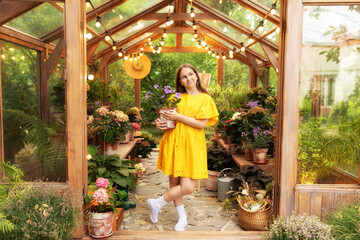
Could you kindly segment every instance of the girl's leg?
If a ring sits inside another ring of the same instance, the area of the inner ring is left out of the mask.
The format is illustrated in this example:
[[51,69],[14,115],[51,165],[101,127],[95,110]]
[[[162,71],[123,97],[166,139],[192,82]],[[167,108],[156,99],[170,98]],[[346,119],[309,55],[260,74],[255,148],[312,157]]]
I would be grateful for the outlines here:
[[182,197],[183,196],[190,194],[194,191],[196,182],[196,180],[188,178],[181,178],[180,181],[180,185],[177,185],[167,191],[163,196],[164,200],[167,202],[173,201]]
[[[180,184],[180,179],[182,178],[178,177],[174,177],[171,175],[169,175],[169,181],[170,189],[174,187],[175,187]],[[183,203],[182,197],[174,200],[173,200],[175,207],[177,207],[184,204]]]

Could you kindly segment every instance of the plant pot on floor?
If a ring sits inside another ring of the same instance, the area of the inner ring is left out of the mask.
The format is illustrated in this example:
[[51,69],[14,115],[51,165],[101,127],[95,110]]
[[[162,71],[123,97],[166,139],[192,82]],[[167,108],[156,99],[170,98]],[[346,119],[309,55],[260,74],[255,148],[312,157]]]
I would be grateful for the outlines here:
[[205,186],[206,190],[216,192],[218,189],[218,180],[219,172],[217,171],[208,170],[208,177],[205,182]]
[[105,238],[111,236],[113,233],[112,229],[114,217],[114,213],[115,212],[111,211],[110,212],[100,213],[91,212],[89,216],[89,222],[90,236],[96,238]]

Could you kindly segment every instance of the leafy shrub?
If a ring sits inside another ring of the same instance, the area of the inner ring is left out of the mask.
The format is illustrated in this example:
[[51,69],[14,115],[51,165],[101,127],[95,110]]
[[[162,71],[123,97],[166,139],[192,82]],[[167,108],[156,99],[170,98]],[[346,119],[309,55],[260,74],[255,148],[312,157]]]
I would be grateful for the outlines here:
[[293,213],[291,216],[285,217],[281,217],[274,220],[273,224],[270,225],[268,229],[268,233],[265,233],[263,237],[268,240],[296,239],[307,240],[329,240],[334,239],[331,234],[331,227],[324,223],[322,223],[318,217],[314,216],[301,215],[297,216]]
[[332,232],[333,236],[337,239],[342,239],[353,240],[360,239],[360,203],[354,204],[356,205],[351,204],[347,204],[342,207],[334,212],[327,214],[324,221],[332,227]]
[[225,168],[231,168],[236,166],[235,162],[233,161],[231,156],[223,147],[219,146],[212,146],[214,147],[208,149],[207,152],[207,157],[208,169],[214,171],[220,171],[224,169]]
[[0,239],[9,239],[20,240],[29,239],[33,240],[54,239],[72,239],[72,232],[78,221],[78,212],[76,207],[73,203],[74,199],[70,194],[66,192],[62,194],[55,190],[46,188],[42,186],[38,187],[31,187],[24,188],[20,193],[12,194],[7,200],[2,203],[1,208],[5,219],[12,222],[14,226],[13,230],[6,233],[0,232]]

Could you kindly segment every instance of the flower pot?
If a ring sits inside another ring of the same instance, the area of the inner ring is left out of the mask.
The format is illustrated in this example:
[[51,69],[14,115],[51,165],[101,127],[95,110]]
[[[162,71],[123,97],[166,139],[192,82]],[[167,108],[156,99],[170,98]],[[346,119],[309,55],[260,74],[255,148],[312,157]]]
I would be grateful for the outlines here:
[[208,170],[208,177],[205,182],[205,186],[206,190],[211,191],[212,191],[216,192],[218,189],[218,178],[219,172],[210,170]]
[[96,238],[105,238],[111,236],[113,233],[112,229],[114,216],[114,211],[110,211],[112,212],[100,213],[91,212],[89,217],[90,229],[90,236]]
[[167,123],[167,129],[172,129],[176,127],[176,121],[172,120],[168,120],[164,118],[163,113],[166,111],[175,109],[176,111],[176,108],[163,108],[159,109],[156,109],[156,111],[161,121],[166,121]]
[[249,161],[253,161],[253,157],[251,149],[247,147],[249,143],[245,141],[242,142],[242,143],[244,147],[244,149],[245,159]]
[[129,136],[129,141],[133,141],[134,140],[134,136],[135,130],[131,130]]
[[124,144],[129,143],[130,139],[130,132],[127,132],[125,135],[125,139],[124,140],[120,139],[119,138],[119,143],[122,144]]
[[268,163],[267,158],[266,160],[267,156],[268,148],[260,148],[256,149],[252,149],[251,148],[252,152],[254,163],[259,164],[264,164]]
[[100,142],[101,148],[106,155],[111,155],[118,154],[119,140],[115,140],[115,144],[113,145],[109,142],[102,142],[102,141]]

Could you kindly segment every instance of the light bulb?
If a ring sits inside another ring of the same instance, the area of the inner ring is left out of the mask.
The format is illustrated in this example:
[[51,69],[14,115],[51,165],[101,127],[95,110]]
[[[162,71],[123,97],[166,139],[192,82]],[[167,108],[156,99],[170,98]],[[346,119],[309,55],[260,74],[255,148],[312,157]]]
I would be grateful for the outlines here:
[[208,50],[209,49],[208,46],[205,46],[205,50]]
[[191,10],[190,15],[192,18],[195,17],[194,8],[189,9]]
[[263,25],[260,25],[258,29],[261,33],[264,29]]
[[225,61],[226,57],[224,54],[222,57]]
[[160,50],[163,48],[160,46],[157,48]]
[[230,55],[233,55],[233,51],[231,49],[229,52]]
[[248,43],[249,41],[249,45],[250,44],[254,42],[253,38],[249,38]]
[[211,54],[211,50],[208,50],[208,54]]
[[131,57],[128,59],[131,61],[133,61],[133,58]]
[[86,6],[88,9],[91,5],[89,2],[86,2]]
[[270,11],[270,13],[274,15],[275,13],[276,15],[276,4],[275,2],[272,6],[272,7]]
[[222,4],[222,0],[219,0],[219,3]]
[[216,55],[216,58],[219,59],[221,57],[218,55]]
[[92,155],[91,154],[87,154],[87,158],[86,156],[87,160],[88,160],[92,159]]
[[158,49],[157,51],[158,55],[160,53],[160,49]]
[[203,39],[201,42],[202,47],[203,46],[207,45],[206,44],[206,43]]
[[214,53],[213,51],[212,56],[215,57],[215,52]]
[[5,59],[5,55],[4,54],[0,56],[3,57],[1,58]]
[[162,39],[160,42],[161,45],[164,45],[164,41]]
[[92,38],[92,34],[91,33],[87,33],[86,36],[87,39],[91,39]]
[[125,60],[128,60],[128,56],[126,54],[124,57]]
[[110,40],[110,36],[106,35],[105,38],[106,41],[109,41]]
[[121,51],[120,53],[119,51],[118,56],[121,57],[122,55]]
[[116,45],[113,45],[112,48],[114,51],[117,49]]
[[157,50],[153,49],[153,53],[156,53],[156,51]]
[[154,49],[154,47],[155,46],[151,45],[151,49]]
[[278,26],[276,29],[277,34],[278,33],[280,32],[280,28]]
[[196,40],[194,36],[192,39],[192,41],[195,41]]
[[87,80],[94,80],[94,75],[93,74],[89,74],[87,78],[89,79]]
[[233,58],[233,55],[229,55],[230,58]]
[[167,33],[165,31],[163,34],[164,39],[165,38],[167,37]]
[[95,25],[96,27],[100,27],[101,25],[100,19],[101,20],[100,16],[97,16],[97,19]]
[[152,42],[150,41],[147,43],[150,45],[152,45]]
[[140,51],[139,56],[142,56],[144,54],[141,52]]

